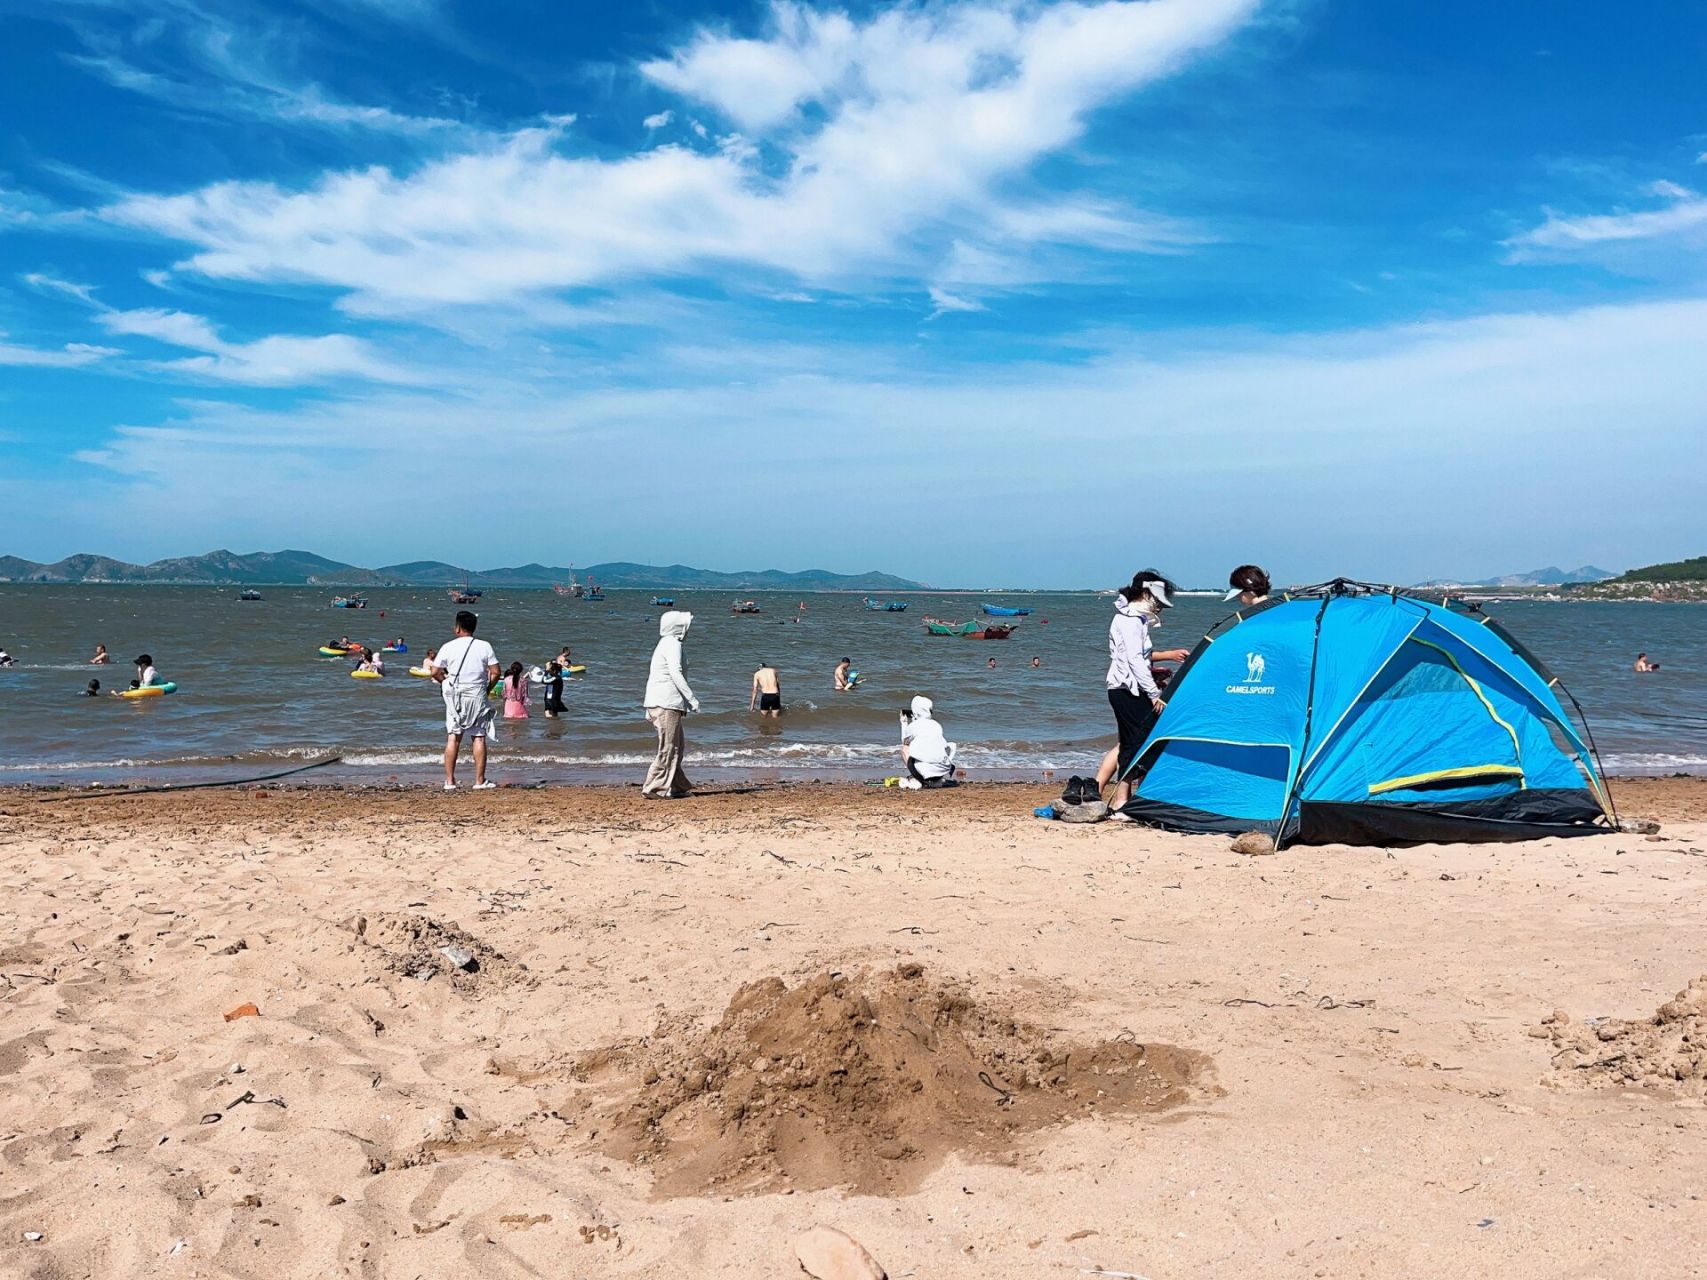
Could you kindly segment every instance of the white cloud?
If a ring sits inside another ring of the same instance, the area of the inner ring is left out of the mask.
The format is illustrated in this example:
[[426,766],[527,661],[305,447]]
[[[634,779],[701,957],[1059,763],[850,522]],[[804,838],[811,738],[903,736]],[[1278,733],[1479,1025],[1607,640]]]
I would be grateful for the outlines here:
[[645,117],[642,122],[643,127],[649,131],[660,129],[668,126],[674,120],[674,112],[670,110],[664,110]]
[[182,312],[153,308],[102,312],[100,322],[111,333],[145,338],[205,354],[160,362],[158,367],[175,373],[255,386],[283,386],[348,378],[397,383],[419,382],[423,379],[384,360],[362,339],[340,334],[309,337],[274,335],[243,344],[226,341],[206,318]]
[[1671,238],[1707,230],[1707,198],[1668,180],[1651,183],[1647,194],[1666,202],[1661,208],[1571,217],[1562,216],[1549,209],[1544,223],[1505,242],[1517,258],[1554,253],[1587,250],[1624,243]]
[[70,343],[56,349],[37,348],[17,345],[0,340],[0,366],[57,367],[77,367],[87,365],[119,353],[113,349],[81,343]]
[[986,306],[978,301],[959,296],[937,286],[931,286],[928,291],[933,308],[927,319],[932,320],[949,313],[962,313],[981,312],[987,310]]
[[401,173],[381,167],[329,174],[300,192],[263,182],[225,182],[181,195],[135,195],[112,204],[103,216],[195,246],[182,268],[221,278],[315,282],[351,291],[355,309],[380,310],[507,299],[527,293],[688,271],[717,261],[829,286],[858,273],[959,283],[940,268],[949,244],[998,260],[1005,246],[1067,242],[1137,250],[1190,243],[1191,233],[1095,200],[1067,198],[1042,206],[1009,190],[1037,162],[1074,142],[1095,109],[1178,69],[1189,57],[1221,41],[1254,11],[1256,0],[1163,0],[1044,4],[962,0],[937,6],[891,10],[864,22],[784,3],[773,10],[773,30],[761,41],[703,33],[675,57],[644,65],[643,74],[752,132],[788,163],[768,168],[751,138],[731,134],[710,150],[664,146],[614,161],[565,155],[558,130],[524,128]]
[[[399,112],[389,107],[341,101],[304,73],[299,64],[298,29],[251,12],[241,24],[195,0],[107,0],[85,7],[73,6],[59,14],[83,45],[84,53],[66,55],[67,61],[114,86],[195,113],[221,119],[240,118],[342,131],[363,130],[424,139],[448,136],[464,127],[458,120]],[[406,21],[426,21],[436,17],[437,5],[399,0],[350,0]]]
[[97,305],[93,296],[94,286],[65,280],[38,272],[24,273],[21,278],[26,284],[39,291],[59,293],[89,304]]
[[[501,422],[507,451],[572,450],[577,471],[602,477],[565,515],[560,470],[480,468],[459,475],[459,502],[511,551],[595,535],[615,557],[656,542],[658,503],[705,557],[732,564],[779,554],[774,526],[730,519],[786,473],[794,503],[786,553],[799,562],[833,560],[848,547],[889,545],[925,493],[937,526],[984,529],[974,548],[953,539],[912,539],[886,568],[964,582],[998,562],[1007,579],[1081,583],[1100,572],[1113,581],[1125,551],[1063,569],[1062,548],[1107,544],[1109,527],[1142,491],[1145,530],[1190,529],[1190,537],[1165,538],[1167,567],[1202,581],[1254,557],[1291,581],[1342,574],[1408,582],[1484,562],[1491,544],[1515,565],[1550,562],[1561,545],[1632,562],[1698,535],[1699,406],[1707,401],[1707,363],[1698,359],[1707,301],[1592,308],[1558,315],[1518,314],[1327,335],[1247,339],[1238,350],[1152,333],[1077,366],[984,365],[918,378],[856,350],[729,379],[742,354],[719,344],[701,378],[649,389],[573,390],[545,399],[526,388],[496,384],[467,399],[382,390],[265,413],[228,405],[192,406],[171,423],[123,428],[101,445],[116,470],[145,479],[77,527],[77,541],[171,516],[185,538],[233,538],[230,486],[264,456],[272,508],[282,512],[354,501],[402,546],[443,533],[417,499],[436,482],[435,445],[465,442],[469,422]],[[1048,464],[1066,441],[1075,458],[1126,457],[1135,469],[1124,480],[1097,466]],[[987,521],[1005,503],[1043,515],[1015,518],[1011,540]],[[641,438],[672,466],[636,471],[632,452]],[[75,492],[20,495],[46,513],[76,502]],[[398,438],[422,447],[378,456],[371,442]],[[1519,459],[1524,482],[1514,488],[1494,463]],[[1608,448],[1609,421],[1639,448]],[[1582,510],[1595,511],[1590,545],[1580,527]],[[252,542],[290,529],[252,530]]]

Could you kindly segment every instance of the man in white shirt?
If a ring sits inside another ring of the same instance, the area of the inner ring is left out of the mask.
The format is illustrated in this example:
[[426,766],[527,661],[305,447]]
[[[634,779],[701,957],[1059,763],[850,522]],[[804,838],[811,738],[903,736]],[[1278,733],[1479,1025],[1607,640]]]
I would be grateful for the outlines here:
[[909,713],[903,713],[901,754],[910,776],[901,780],[901,786],[910,789],[942,786],[952,779],[956,745],[947,741],[942,726],[933,716],[933,702],[928,698],[920,696],[912,698]]
[[475,614],[466,610],[458,612],[455,619],[455,638],[440,648],[429,664],[433,679],[441,684],[446,711],[447,741],[443,758],[445,775],[444,790],[456,790],[456,768],[463,736],[471,737],[476,776],[473,790],[494,789],[496,784],[486,781],[487,733],[493,714],[486,695],[499,676],[500,668],[491,644],[473,637],[479,621]]

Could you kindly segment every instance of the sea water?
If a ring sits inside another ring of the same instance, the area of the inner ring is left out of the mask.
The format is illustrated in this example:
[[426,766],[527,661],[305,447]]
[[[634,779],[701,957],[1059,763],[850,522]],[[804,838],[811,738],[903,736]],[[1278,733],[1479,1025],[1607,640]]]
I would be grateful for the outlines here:
[[[372,589],[367,610],[332,609],[332,589],[265,588],[260,602],[239,602],[237,588],[0,585],[0,642],[19,662],[0,672],[0,783],[158,783],[253,776],[340,754],[344,763],[303,779],[433,782],[443,739],[443,707],[436,684],[406,674],[429,647],[449,640],[456,606],[438,589]],[[879,778],[897,771],[898,712],[916,694],[930,696],[972,776],[1043,779],[1090,771],[1115,734],[1103,681],[1111,600],[1091,593],[908,595],[905,614],[867,612],[856,595],[756,593],[761,614],[732,616],[727,594],[675,591],[676,607],[696,614],[686,645],[688,674],[704,709],[688,721],[689,772],[705,779]],[[611,590],[602,603],[520,589],[488,591],[479,603],[480,635],[494,645],[501,663],[543,664],[567,643],[588,671],[565,682],[566,717],[547,721],[538,689],[527,721],[496,724],[493,776],[508,781],[623,781],[639,777],[655,742],[640,705],[660,614],[647,591]],[[1707,608],[1693,605],[1524,601],[1487,607],[1573,691],[1586,712],[1609,773],[1707,769]],[[985,602],[1033,609],[1005,642],[927,636],[923,619],[978,620]],[[316,647],[345,634],[376,648],[401,634],[410,653],[388,656],[385,680],[351,680],[349,659],[319,657]],[[1158,648],[1188,648],[1228,610],[1219,600],[1185,597],[1156,634]],[[129,660],[146,651],[179,693],[137,701],[79,696],[89,678],[122,689],[134,674]],[[780,670],[786,711],[774,720],[747,712],[752,672],[764,661]],[[833,668],[846,655],[863,677],[852,694],[833,691]],[[1656,675],[1631,672],[1638,650],[1662,663]],[[97,642],[108,646],[114,665],[86,665]]]

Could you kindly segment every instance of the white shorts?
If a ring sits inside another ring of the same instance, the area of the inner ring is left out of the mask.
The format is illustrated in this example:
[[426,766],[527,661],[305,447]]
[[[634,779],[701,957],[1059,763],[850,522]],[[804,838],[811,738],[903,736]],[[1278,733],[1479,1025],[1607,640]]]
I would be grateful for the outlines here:
[[446,716],[446,736],[485,737],[493,718],[493,710],[486,697],[486,688],[482,685],[475,686],[446,682],[443,687]]

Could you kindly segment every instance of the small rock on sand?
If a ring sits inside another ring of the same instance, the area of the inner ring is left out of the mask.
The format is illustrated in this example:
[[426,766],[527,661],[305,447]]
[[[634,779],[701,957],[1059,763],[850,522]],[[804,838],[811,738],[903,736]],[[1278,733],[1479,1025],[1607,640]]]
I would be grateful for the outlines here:
[[858,1242],[844,1232],[828,1227],[816,1226],[795,1241],[795,1252],[803,1271],[817,1280],[887,1280],[887,1273]]
[[1230,846],[1233,852],[1248,856],[1257,856],[1273,854],[1276,848],[1273,838],[1266,833],[1255,831],[1243,833],[1234,838]]

